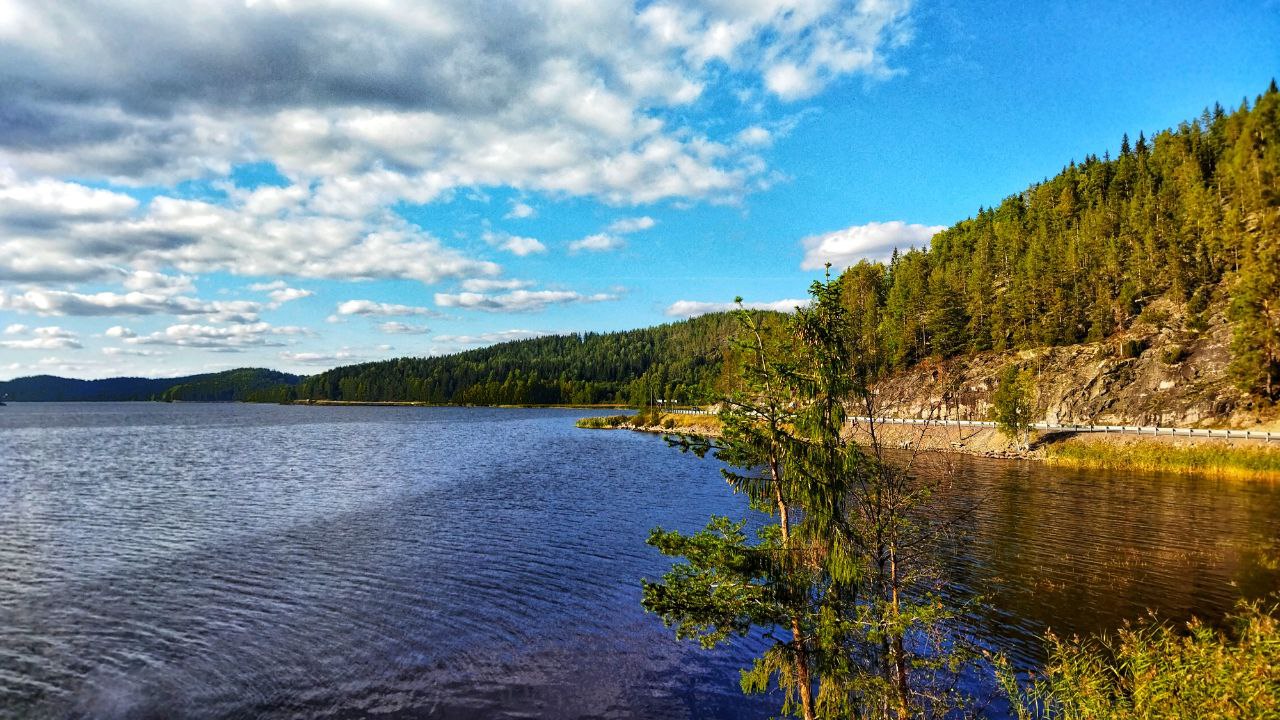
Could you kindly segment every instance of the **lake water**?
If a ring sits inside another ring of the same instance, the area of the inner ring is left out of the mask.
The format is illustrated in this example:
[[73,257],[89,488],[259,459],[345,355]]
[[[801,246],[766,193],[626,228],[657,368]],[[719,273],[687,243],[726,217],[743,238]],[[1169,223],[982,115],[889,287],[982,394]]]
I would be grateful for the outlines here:
[[[695,531],[714,513],[742,516],[746,509],[720,480],[715,463],[667,449],[656,436],[575,429],[583,411],[165,404],[13,404],[0,410],[0,717],[168,718],[463,717],[760,718],[776,711],[777,699],[741,696],[736,671],[762,644],[752,637],[712,653],[681,642],[639,607],[639,580],[661,576],[668,562],[643,543],[652,525]],[[1272,484],[1063,470],[1034,464],[963,459],[956,468],[962,495],[980,501],[948,571],[953,594],[983,593],[991,606],[970,619],[973,631],[1029,666],[1039,661],[1039,638],[1047,627],[1066,633],[1112,628],[1153,608],[1169,619],[1221,615],[1238,597],[1280,590],[1280,574],[1260,560],[1280,538],[1280,488]]]

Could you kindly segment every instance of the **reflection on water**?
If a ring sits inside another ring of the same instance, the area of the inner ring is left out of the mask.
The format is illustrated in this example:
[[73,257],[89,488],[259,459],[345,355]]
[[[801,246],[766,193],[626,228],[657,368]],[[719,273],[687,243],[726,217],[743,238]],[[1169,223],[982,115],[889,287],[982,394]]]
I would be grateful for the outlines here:
[[[580,411],[134,404],[12,405],[0,411],[0,717],[488,717],[767,717],[778,699],[741,697],[736,672],[763,642],[752,637],[714,654],[680,643],[639,607],[639,578],[660,576],[666,561],[643,544],[650,526],[696,530],[711,513],[742,515],[743,502],[726,491],[712,463],[667,450],[655,436],[574,429]],[[982,592],[993,605],[973,619],[976,630],[1026,663],[1035,663],[1045,627],[1066,633],[1111,628],[1154,607],[1165,617],[1221,614],[1241,592],[1257,594],[1278,588],[1277,574],[1258,565],[1255,553],[1280,535],[1280,491],[1269,485],[1065,470],[1021,463],[965,460],[959,466],[960,493],[981,500],[967,527],[970,539],[948,562],[952,593]]]

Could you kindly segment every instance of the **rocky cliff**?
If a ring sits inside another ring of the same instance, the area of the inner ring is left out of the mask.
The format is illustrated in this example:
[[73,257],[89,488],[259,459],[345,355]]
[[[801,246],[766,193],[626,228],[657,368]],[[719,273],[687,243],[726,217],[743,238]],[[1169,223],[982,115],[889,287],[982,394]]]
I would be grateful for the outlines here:
[[991,399],[1000,371],[1012,362],[1035,375],[1035,404],[1039,417],[1050,422],[1092,424],[1137,424],[1188,427],[1239,427],[1280,429],[1276,408],[1238,390],[1229,378],[1231,328],[1226,315],[1227,300],[1225,289],[1219,292],[1208,310],[1190,317],[1181,304],[1163,300],[1150,303],[1126,331],[1105,341],[1016,352],[989,352],[938,362],[924,362],[891,377],[878,388],[882,413],[889,416],[988,419],[991,413]]

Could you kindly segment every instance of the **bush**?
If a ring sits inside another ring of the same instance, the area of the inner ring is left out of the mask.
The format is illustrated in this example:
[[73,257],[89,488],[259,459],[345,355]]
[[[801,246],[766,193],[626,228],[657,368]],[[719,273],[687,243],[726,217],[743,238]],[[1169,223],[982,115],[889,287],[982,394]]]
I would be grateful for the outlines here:
[[1189,353],[1187,349],[1180,345],[1173,345],[1164,349],[1161,355],[1161,359],[1165,364],[1174,365],[1180,363],[1188,357]]
[[1280,627],[1274,609],[1243,603],[1229,620],[1230,631],[1223,634],[1194,619],[1181,631],[1169,627],[1149,625],[1122,629],[1114,636],[1068,641],[1049,636],[1050,659],[1042,675],[1028,685],[1020,685],[1005,662],[997,661],[1002,686],[1011,699],[1019,720],[1043,719],[1106,718],[1110,720],[1137,720],[1141,718],[1222,718],[1226,719],[1275,718],[1280,714]]
[[1130,339],[1123,342],[1121,346],[1121,356],[1125,359],[1131,359],[1139,357],[1147,348],[1147,344],[1145,340]]

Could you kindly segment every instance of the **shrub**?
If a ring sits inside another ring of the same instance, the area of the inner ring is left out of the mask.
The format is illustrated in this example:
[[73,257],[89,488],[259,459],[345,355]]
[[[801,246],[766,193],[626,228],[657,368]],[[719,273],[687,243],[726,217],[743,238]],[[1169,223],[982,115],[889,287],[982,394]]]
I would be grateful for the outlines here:
[[1188,357],[1189,353],[1187,349],[1180,345],[1171,345],[1162,351],[1161,358],[1164,363],[1170,365],[1174,365],[1180,363]]
[[1139,357],[1147,348],[1147,344],[1145,340],[1131,339],[1123,342],[1121,346],[1121,356],[1125,359],[1131,359]]
[[1086,640],[1049,638],[1050,658],[1042,675],[1027,685],[1020,685],[1005,662],[997,661],[1001,683],[1012,700],[1018,720],[1044,719],[1105,718],[1112,720],[1136,720],[1140,718],[1222,718],[1226,719],[1273,718],[1280,714],[1280,628],[1274,607],[1266,609],[1256,604],[1242,603],[1228,620],[1230,628],[1225,634],[1193,619],[1182,631],[1166,626],[1148,625],[1124,628],[1112,637],[1103,636]]

